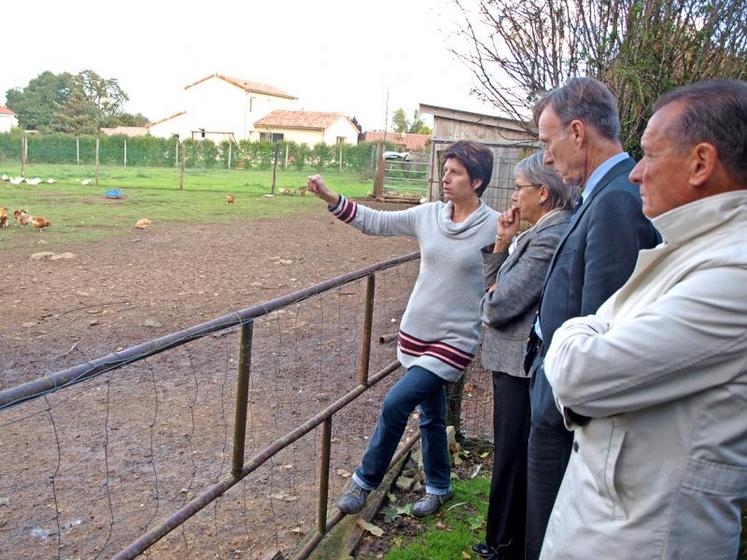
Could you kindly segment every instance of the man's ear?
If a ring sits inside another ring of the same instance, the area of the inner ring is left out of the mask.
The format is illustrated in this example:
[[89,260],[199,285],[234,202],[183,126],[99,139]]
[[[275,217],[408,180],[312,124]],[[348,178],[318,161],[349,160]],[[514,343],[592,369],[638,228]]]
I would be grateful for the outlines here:
[[569,131],[570,139],[574,144],[577,148],[582,146],[586,139],[587,131],[586,126],[581,120],[575,119],[570,122],[569,127]]
[[471,184],[474,191],[475,190],[479,189],[483,182],[483,180],[481,179],[474,179]]
[[717,149],[710,143],[703,142],[691,148],[689,165],[690,177],[689,181],[693,187],[701,187],[709,182],[710,179],[714,174],[719,163],[719,159]]

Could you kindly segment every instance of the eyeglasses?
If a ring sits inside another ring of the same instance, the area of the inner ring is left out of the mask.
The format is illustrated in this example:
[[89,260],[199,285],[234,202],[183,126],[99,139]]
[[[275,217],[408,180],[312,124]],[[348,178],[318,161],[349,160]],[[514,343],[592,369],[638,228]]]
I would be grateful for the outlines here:
[[520,184],[516,183],[515,186],[514,191],[518,193],[519,192],[523,189],[526,188],[540,188],[544,185],[540,184]]

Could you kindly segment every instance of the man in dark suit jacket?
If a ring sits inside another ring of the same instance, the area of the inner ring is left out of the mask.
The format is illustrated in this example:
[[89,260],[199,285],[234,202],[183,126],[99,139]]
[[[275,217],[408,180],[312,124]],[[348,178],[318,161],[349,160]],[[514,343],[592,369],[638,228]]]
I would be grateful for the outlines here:
[[629,182],[628,176],[636,162],[624,152],[619,139],[619,121],[615,99],[605,85],[591,78],[573,78],[561,87],[546,94],[533,109],[540,140],[545,143],[545,163],[551,164],[567,184],[577,184],[582,190],[582,204],[577,210],[549,266],[532,335],[539,338],[538,353],[532,365],[533,377],[531,387],[531,420],[528,453],[527,529],[526,552],[528,560],[538,558],[547,523],[573,446],[573,433],[566,430],[542,367],[542,361],[556,329],[567,319],[594,313],[603,302],[624,283],[633,271],[639,250],[656,246],[659,236],[641,210],[642,204],[638,188]]

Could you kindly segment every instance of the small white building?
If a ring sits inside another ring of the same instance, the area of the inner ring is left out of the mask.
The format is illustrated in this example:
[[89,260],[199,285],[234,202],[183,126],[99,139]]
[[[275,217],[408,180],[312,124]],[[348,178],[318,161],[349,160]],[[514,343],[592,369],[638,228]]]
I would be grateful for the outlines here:
[[338,144],[342,143],[354,145],[358,143],[359,130],[350,118],[341,113],[333,112],[324,112],[275,110],[254,123],[254,128],[260,132],[260,140],[283,141],[291,141],[297,143],[304,143],[312,146],[323,142],[327,144]]
[[201,79],[185,87],[185,110],[148,125],[149,133],[154,136],[166,138],[178,135],[180,139],[210,139],[216,142],[228,139],[237,140],[259,140],[259,132],[253,127],[256,120],[276,109],[291,109],[298,98],[273,86],[231,77],[216,73]]
[[13,128],[18,127],[18,121],[15,113],[6,107],[0,105],[0,133],[9,132]]

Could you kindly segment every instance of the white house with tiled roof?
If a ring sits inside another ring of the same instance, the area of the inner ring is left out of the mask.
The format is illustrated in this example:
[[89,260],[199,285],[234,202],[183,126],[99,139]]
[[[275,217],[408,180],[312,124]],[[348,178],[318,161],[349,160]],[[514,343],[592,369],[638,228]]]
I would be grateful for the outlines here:
[[329,112],[275,110],[255,122],[253,127],[260,132],[260,139],[267,140],[282,140],[308,144],[312,146],[323,142],[327,144],[343,143],[356,145],[358,141],[359,130],[348,117],[341,113]]
[[249,81],[215,73],[190,84],[185,87],[185,110],[179,112],[150,124],[148,128],[150,135],[167,138],[176,135],[183,139],[200,139],[207,138],[217,142],[227,139],[242,140],[259,140],[259,133],[253,124],[260,118],[277,109],[292,109],[298,98],[273,86]]
[[4,106],[0,106],[0,133],[9,132],[13,128],[18,126],[18,121],[15,113],[11,110]]

